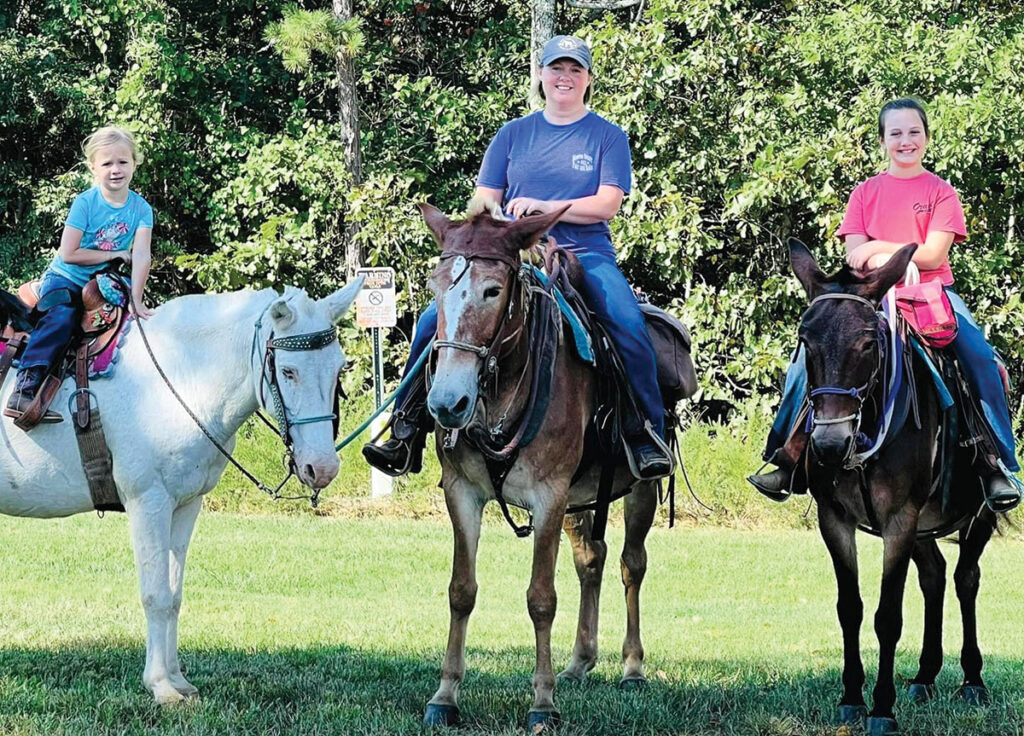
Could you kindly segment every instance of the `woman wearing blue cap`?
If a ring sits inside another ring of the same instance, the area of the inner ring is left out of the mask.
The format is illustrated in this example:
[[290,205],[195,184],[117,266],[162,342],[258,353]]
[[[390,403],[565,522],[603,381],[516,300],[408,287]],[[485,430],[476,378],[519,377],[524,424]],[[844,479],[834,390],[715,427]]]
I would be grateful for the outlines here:
[[[549,232],[557,243],[577,255],[584,269],[583,296],[618,348],[645,420],[643,426],[626,426],[635,471],[641,478],[658,478],[672,473],[672,462],[664,442],[664,411],[657,380],[654,354],[636,298],[617,265],[608,222],[615,216],[631,186],[631,154],[625,131],[589,110],[592,80],[590,51],[584,40],[571,36],[557,36],[548,41],[542,52],[536,91],[544,102],[544,109],[506,123],[489,143],[477,179],[476,195],[504,203],[503,210],[512,217],[549,212],[571,205]],[[367,444],[363,451],[371,465],[393,474],[419,470],[424,440],[422,400],[417,401],[414,392],[404,391],[397,399],[391,439],[379,446]],[[432,303],[420,317],[407,369],[414,363],[436,331],[436,309]]]

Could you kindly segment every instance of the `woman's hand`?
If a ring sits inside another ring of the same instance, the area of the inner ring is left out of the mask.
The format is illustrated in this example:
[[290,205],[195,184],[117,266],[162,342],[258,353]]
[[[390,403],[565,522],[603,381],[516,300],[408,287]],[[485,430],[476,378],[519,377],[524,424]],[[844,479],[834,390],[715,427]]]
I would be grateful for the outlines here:
[[524,216],[535,214],[546,214],[554,210],[553,203],[549,201],[536,199],[525,197],[517,197],[506,203],[506,211],[510,213],[513,217],[517,219]]

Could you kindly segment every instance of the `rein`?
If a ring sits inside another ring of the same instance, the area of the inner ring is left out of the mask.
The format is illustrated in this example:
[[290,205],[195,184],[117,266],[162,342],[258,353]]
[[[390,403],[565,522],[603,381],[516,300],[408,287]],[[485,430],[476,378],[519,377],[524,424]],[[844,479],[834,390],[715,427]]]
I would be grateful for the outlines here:
[[[265,370],[269,364],[272,372],[272,378],[269,383],[281,429],[277,430],[285,445],[289,473],[276,487],[271,488],[257,478],[232,456],[204,425],[174,387],[156,357],[149,342],[141,319],[136,319],[136,324],[151,361],[171,393],[188,415],[219,452],[247,479],[257,488],[275,500],[309,500],[314,508],[318,506],[320,489],[314,490],[311,495],[281,496],[281,490],[296,471],[289,426],[329,420],[333,421],[336,415],[294,419],[289,421],[277,381],[273,350],[301,351],[319,349],[328,345],[337,338],[335,328],[300,335],[275,338],[271,332],[261,362],[261,386],[258,401],[265,408],[263,392],[264,384],[268,383]],[[250,359],[252,363],[263,317],[273,300],[261,313],[255,325]],[[257,409],[257,415],[273,428]],[[137,311],[137,304],[132,295],[132,302]]]

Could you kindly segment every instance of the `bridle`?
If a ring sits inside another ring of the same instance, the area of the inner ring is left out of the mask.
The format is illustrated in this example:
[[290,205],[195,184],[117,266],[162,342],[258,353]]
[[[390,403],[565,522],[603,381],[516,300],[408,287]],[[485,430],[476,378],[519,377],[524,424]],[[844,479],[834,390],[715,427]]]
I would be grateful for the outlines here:
[[[848,465],[856,450],[861,426],[863,406],[866,400],[873,392],[883,368],[884,354],[879,350],[876,364],[871,375],[863,385],[855,387],[845,387],[831,386],[813,387],[809,385],[807,422],[806,431],[811,433],[817,426],[827,426],[852,422],[854,441],[850,443],[847,454],[843,459],[844,467]],[[858,409],[853,413],[839,417],[819,418],[814,409],[814,400],[818,397],[827,395],[848,396],[856,400]],[[869,300],[857,295],[839,292],[833,292],[820,295],[812,300],[800,321],[805,319],[807,314],[817,303],[830,300],[844,300],[857,302],[866,306],[874,313],[877,307]]]
[[[273,329],[266,342],[260,363],[260,388],[258,398],[261,409],[268,411],[264,389],[268,389],[273,403],[273,414],[277,422],[277,428],[270,425],[281,437],[286,449],[290,464],[294,473],[293,439],[291,437],[291,427],[327,421],[336,422],[338,418],[338,413],[309,417],[289,417],[281,392],[276,369],[276,351],[303,352],[318,350],[337,342],[337,330],[333,327],[314,332],[282,337],[274,337]],[[255,324],[251,352],[251,362],[255,355],[256,347],[262,327],[263,318],[270,305],[261,312]]]

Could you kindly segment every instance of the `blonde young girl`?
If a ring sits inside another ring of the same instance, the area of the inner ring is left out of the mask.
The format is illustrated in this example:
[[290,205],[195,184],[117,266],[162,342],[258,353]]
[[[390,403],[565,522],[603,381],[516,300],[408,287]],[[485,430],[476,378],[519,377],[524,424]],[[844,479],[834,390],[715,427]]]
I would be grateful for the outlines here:
[[[141,160],[131,134],[122,128],[110,126],[98,130],[87,138],[83,147],[95,185],[75,198],[66,219],[58,253],[44,273],[40,290],[40,302],[53,304],[43,314],[31,335],[20,363],[16,387],[4,412],[5,416],[18,418],[28,409],[43,380],[72,338],[80,313],[81,291],[93,275],[117,261],[132,264],[131,290],[136,316],[147,320],[153,312],[144,303],[144,289],[151,263],[152,209],[142,196],[128,189],[136,167]],[[48,410],[41,422],[61,422],[61,415]],[[43,300],[47,295],[59,291],[66,293]]]

